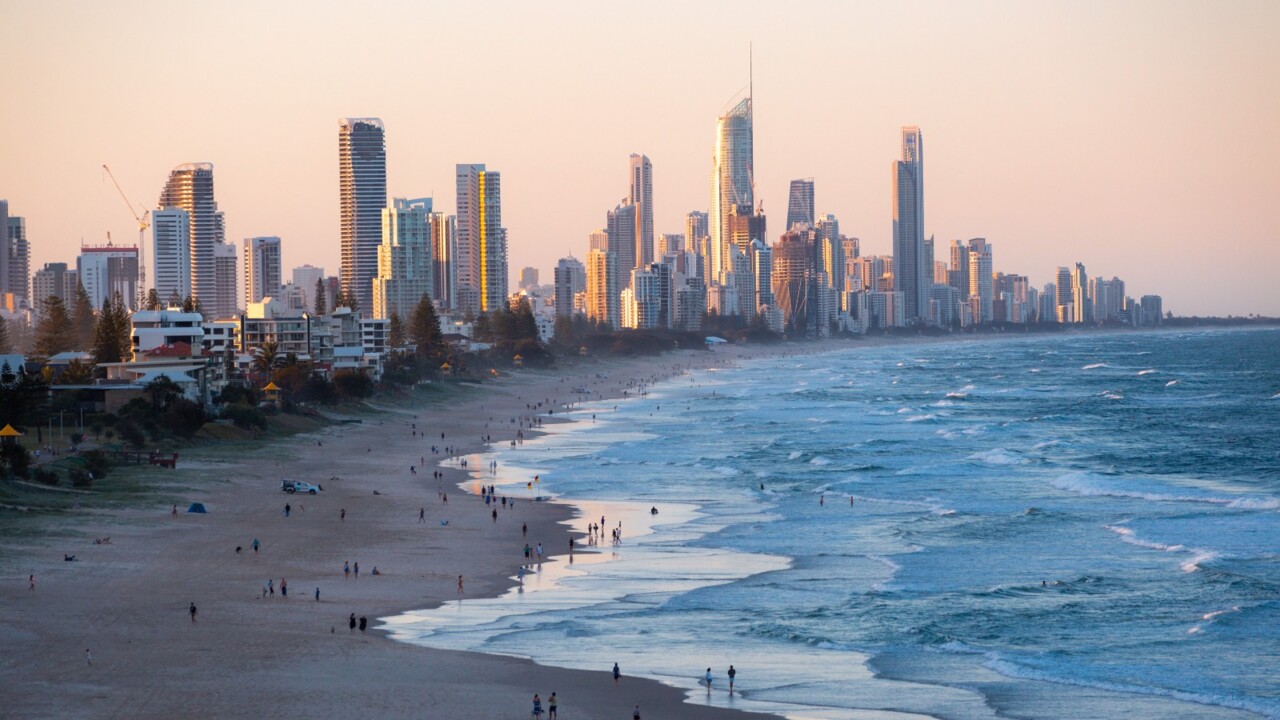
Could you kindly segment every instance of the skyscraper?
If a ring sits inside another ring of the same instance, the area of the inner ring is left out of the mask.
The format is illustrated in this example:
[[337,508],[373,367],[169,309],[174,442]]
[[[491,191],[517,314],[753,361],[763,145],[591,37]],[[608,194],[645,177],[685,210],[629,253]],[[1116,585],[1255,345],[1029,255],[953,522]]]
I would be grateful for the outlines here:
[[239,254],[234,244],[220,242],[214,246],[215,262],[215,299],[212,307],[205,306],[204,311],[216,318],[232,318],[238,314],[238,270],[240,262]]
[[893,255],[894,289],[903,293],[904,315],[908,322],[917,321],[928,312],[932,269],[925,266],[923,203],[923,182],[922,135],[918,127],[911,126],[902,128],[902,158],[893,163]]
[[572,257],[561,258],[554,271],[555,292],[555,305],[556,315],[562,317],[571,317],[574,312],[574,299],[576,295],[586,289],[586,270],[582,262]]
[[433,297],[437,308],[454,309],[457,305],[457,257],[456,234],[456,215],[446,215],[442,212],[433,212],[430,217],[432,244],[433,270],[432,274],[433,288]]
[[4,256],[0,263],[0,295],[12,292],[17,305],[29,301],[30,249],[24,217],[7,215],[7,202],[0,200],[0,241],[0,255]]
[[745,215],[754,208],[753,149],[753,117],[752,98],[749,94],[718,118],[716,142],[714,151],[711,196],[711,210],[709,214],[709,246],[706,250],[707,262],[706,272],[709,282],[719,282],[722,274],[727,271],[728,217],[737,205]]
[[638,258],[636,254],[639,244],[636,237],[637,225],[636,219],[638,208],[625,198],[615,209],[608,212],[607,221],[608,250],[614,253],[617,260],[620,284],[622,288],[629,287],[631,280],[631,271],[637,267]]
[[616,255],[612,251],[600,250],[593,250],[588,254],[587,265],[587,281],[586,294],[588,318],[597,323],[604,324],[615,330],[621,328],[620,299],[621,290],[618,275],[618,267]]
[[1077,262],[1072,270],[1070,287],[1073,309],[1071,322],[1078,324],[1093,322],[1091,298],[1088,289],[1088,275],[1084,265]]
[[993,309],[994,296],[992,246],[983,238],[975,238],[968,241],[969,274],[969,296],[971,304],[975,303],[973,317],[974,323],[989,323],[994,320]]
[[32,308],[38,316],[42,313],[46,299],[56,296],[69,304],[74,297],[79,280],[78,275],[74,269],[69,269],[67,263],[46,263],[43,268],[34,274],[32,282]]
[[709,222],[707,213],[699,211],[693,211],[686,214],[685,234],[688,250],[701,253],[702,246],[709,233]]
[[394,313],[407,320],[422,297],[432,293],[432,242],[430,224],[432,198],[410,199],[394,198],[391,206],[384,209],[382,217],[382,241],[378,249],[378,275],[373,281],[373,303],[369,310],[373,318],[389,318]]
[[341,237],[341,265],[340,274],[343,292],[355,296],[361,309],[367,312],[372,308],[372,280],[377,274],[378,250],[382,237],[382,211],[387,206],[385,128],[382,120],[375,118],[340,118],[339,123],[339,162]]
[[161,303],[167,303],[176,296],[179,301],[191,295],[190,256],[191,214],[177,207],[152,211],[153,248],[152,257],[154,286]]
[[77,260],[77,273],[79,281],[84,287],[91,303],[95,309],[99,309],[118,292],[126,307],[137,310],[137,289],[139,270],[138,247],[117,247],[109,244],[104,246],[83,246]]
[[536,267],[528,266],[521,269],[518,287],[524,290],[531,290],[535,288],[539,285],[539,273]]
[[[181,164],[173,169],[159,198],[158,205],[159,210],[178,209],[188,212],[187,253],[189,292],[207,312],[214,312],[218,306],[218,296],[215,248],[224,241],[224,214],[218,211],[214,193],[213,164],[206,162]],[[156,276],[157,288],[161,287],[158,267]],[[235,287],[230,290],[234,299]]]
[[457,231],[459,304],[472,311],[489,312],[505,306],[507,299],[508,274],[507,267],[507,234],[501,223],[500,173],[486,170],[484,164],[457,164],[456,169],[457,197]]
[[[243,239],[243,258],[245,285],[245,305],[261,302],[264,297],[280,298],[282,283],[282,262],[280,237],[264,236]],[[314,277],[309,288],[301,286],[305,298],[314,295]]]
[[790,187],[786,226],[785,230],[789,231],[798,223],[806,224],[812,226],[815,222],[814,178],[791,180]]
[[654,237],[652,171],[652,164],[646,155],[631,154],[630,159],[630,203],[636,208],[635,219],[636,228],[635,235],[636,245],[634,253],[636,267],[646,267],[654,261]]
[[810,233],[788,231],[773,245],[771,276],[773,299],[782,314],[784,326],[787,331],[805,333],[813,323],[814,315],[811,295],[815,294],[813,279],[815,274],[813,241]]

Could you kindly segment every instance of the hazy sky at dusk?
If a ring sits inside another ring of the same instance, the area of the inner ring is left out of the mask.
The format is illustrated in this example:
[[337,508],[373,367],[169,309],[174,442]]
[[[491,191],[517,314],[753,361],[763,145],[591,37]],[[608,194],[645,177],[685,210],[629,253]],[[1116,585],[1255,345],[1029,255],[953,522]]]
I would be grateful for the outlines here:
[[108,163],[134,201],[152,208],[170,168],[187,161],[212,161],[229,240],[267,234],[283,237],[285,270],[309,261],[336,275],[339,249],[337,123],[340,116],[379,116],[387,125],[389,194],[435,197],[437,209],[454,211],[454,163],[481,162],[502,172],[504,224],[509,228],[511,270],[534,264],[546,282],[558,257],[586,255],[587,235],[627,191],[627,154],[645,152],[654,164],[656,232],[682,232],[685,212],[708,209],[715,116],[747,82],[747,47],[755,43],[755,178],[774,239],[782,231],[789,179],[814,176],[818,211],[837,214],[844,234],[861,237],[864,255],[891,252],[890,165],[898,151],[900,125],[919,124],[924,134],[926,229],[940,243],[982,235],[994,244],[995,269],[1028,275],[1040,287],[1058,266],[1083,261],[1090,273],[1121,276],[1132,296],[1158,292],[1175,314],[1280,313],[1280,2],[636,2],[332,3],[0,2],[0,197],[28,221],[35,270],[46,262],[74,260],[79,242],[136,241],[136,227],[99,166]]

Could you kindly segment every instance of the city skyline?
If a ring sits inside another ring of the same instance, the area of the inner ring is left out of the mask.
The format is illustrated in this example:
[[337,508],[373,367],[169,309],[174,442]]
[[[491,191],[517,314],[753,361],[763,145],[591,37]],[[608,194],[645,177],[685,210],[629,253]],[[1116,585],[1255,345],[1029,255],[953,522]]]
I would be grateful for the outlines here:
[[[692,9],[685,23],[672,22],[676,6],[656,6],[650,22],[669,38],[706,37],[709,48],[652,55],[649,42],[614,47],[600,31],[613,9],[584,18],[571,4],[544,13],[514,6],[511,24],[491,31],[531,54],[527,67],[506,66],[481,88],[448,73],[451,54],[480,16],[465,8],[445,7],[431,20],[458,29],[435,46],[410,53],[392,41],[369,52],[384,73],[339,68],[324,42],[283,41],[272,50],[251,47],[225,70],[193,56],[174,66],[148,66],[145,53],[98,38],[102,25],[188,23],[192,43],[226,31],[236,12],[186,8],[116,13],[88,6],[77,14],[20,6],[7,11],[18,36],[0,47],[0,58],[16,79],[7,86],[4,128],[29,140],[0,148],[0,194],[27,223],[32,273],[46,263],[73,261],[80,243],[127,242],[136,228],[98,166],[110,164],[135,205],[144,207],[173,165],[197,159],[217,165],[217,206],[226,216],[226,237],[280,236],[287,268],[307,263],[338,269],[338,178],[332,167],[334,118],[371,115],[387,123],[387,196],[434,196],[438,209],[453,214],[449,170],[472,158],[503,170],[503,225],[510,230],[510,268],[532,265],[547,273],[563,255],[586,256],[585,237],[621,194],[616,167],[633,152],[647,155],[656,167],[654,235],[681,231],[688,211],[706,211],[716,117],[747,84],[747,43],[754,41],[755,199],[781,221],[791,178],[815,177],[818,214],[833,213],[868,255],[891,253],[891,196],[882,168],[896,157],[899,128],[917,124],[931,135],[925,234],[944,247],[956,238],[986,237],[999,247],[998,267],[1028,274],[1036,287],[1052,280],[1056,267],[1077,262],[1124,278],[1136,292],[1159,292],[1175,314],[1280,314],[1280,297],[1266,292],[1265,270],[1280,261],[1279,212],[1268,200],[1280,192],[1280,132],[1262,121],[1242,160],[1233,138],[1240,128],[1280,114],[1280,64],[1264,33],[1280,15],[1272,5],[1138,4],[1111,9],[1001,4],[977,9],[922,3],[899,7],[802,5],[784,16],[756,6],[713,38],[711,10]],[[651,109],[625,118],[590,94],[615,90],[597,83],[605,71],[581,67],[576,54],[596,51],[620,64],[643,57],[653,62],[636,102]],[[209,116],[174,125],[147,108],[196,91],[167,86],[166,78],[194,69],[208,76]],[[432,95],[454,98],[451,109],[483,95],[501,112],[449,110],[390,91],[427,64]],[[902,31],[891,21],[909,16],[925,50],[889,69],[874,60]],[[519,35],[517,20],[560,24],[579,44],[572,52]],[[255,9],[259,24],[234,29],[245,42],[296,20],[290,6]],[[798,61],[778,39],[780,31],[801,28],[814,39],[815,57]],[[299,34],[323,40],[336,32],[324,8]],[[31,131],[19,127],[33,114],[59,120]],[[1144,25],[1127,35],[1110,29],[1140,16]],[[67,95],[94,112],[69,112]],[[254,117],[254,134],[230,118]],[[774,242],[784,229],[775,219],[767,240]]]

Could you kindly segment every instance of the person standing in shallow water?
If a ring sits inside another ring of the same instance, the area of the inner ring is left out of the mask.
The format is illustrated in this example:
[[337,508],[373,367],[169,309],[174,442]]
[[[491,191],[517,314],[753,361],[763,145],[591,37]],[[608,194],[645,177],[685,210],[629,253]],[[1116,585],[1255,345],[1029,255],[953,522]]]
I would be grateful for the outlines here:
[[612,670],[612,674],[615,684],[618,684],[620,679],[620,669],[618,663],[615,662]]
[[731,694],[734,690],[734,686],[736,675],[736,671],[733,665],[731,664],[727,672],[727,674],[729,681],[729,691]]

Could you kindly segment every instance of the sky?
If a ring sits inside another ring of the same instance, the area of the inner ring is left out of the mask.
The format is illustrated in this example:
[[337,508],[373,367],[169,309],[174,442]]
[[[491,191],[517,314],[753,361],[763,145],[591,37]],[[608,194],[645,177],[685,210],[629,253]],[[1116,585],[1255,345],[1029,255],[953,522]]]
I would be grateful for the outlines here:
[[1280,2],[1269,0],[1204,1],[815,2],[392,2],[88,2],[0,0],[0,196],[27,221],[33,272],[47,262],[74,262],[80,243],[136,243],[137,226],[100,166],[108,164],[135,206],[153,207],[171,167],[186,162],[211,161],[229,242],[263,234],[282,237],[285,270],[309,262],[337,275],[339,251],[338,118],[375,115],[386,122],[390,197],[435,197],[436,210],[454,211],[454,164],[478,162],[500,172],[512,276],[531,264],[547,283],[560,256],[586,256],[588,235],[627,192],[628,155],[646,153],[654,166],[655,232],[682,232],[686,212],[708,209],[716,117],[749,82],[749,46],[754,59],[755,181],[774,239],[783,232],[789,180],[814,177],[818,212],[838,215],[842,232],[861,239],[864,255],[892,252],[891,163],[898,157],[901,126],[918,124],[924,135],[925,228],[941,247],[958,238],[985,237],[993,244],[995,269],[1029,276],[1036,287],[1050,281],[1057,266],[1083,262],[1091,275],[1122,278],[1130,295],[1161,294],[1166,309],[1180,315],[1280,314],[1280,63]]

